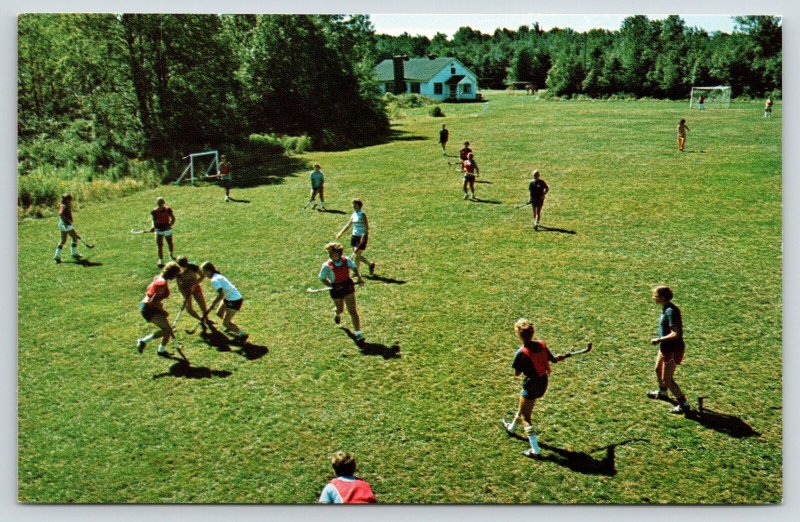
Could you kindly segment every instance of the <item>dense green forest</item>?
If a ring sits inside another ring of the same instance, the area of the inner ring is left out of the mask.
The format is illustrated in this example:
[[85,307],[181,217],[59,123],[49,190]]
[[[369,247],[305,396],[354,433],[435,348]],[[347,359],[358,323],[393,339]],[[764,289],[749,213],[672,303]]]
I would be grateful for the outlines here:
[[430,54],[455,56],[479,75],[482,88],[503,88],[511,81],[529,82],[553,96],[686,98],[691,85],[731,85],[734,96],[781,95],[781,18],[765,16],[737,17],[734,34],[712,33],[687,26],[678,15],[655,21],[639,15],[626,18],[618,31],[592,30],[581,34],[569,29],[540,30],[537,23],[514,30],[498,29],[491,36],[464,26],[452,36],[377,35],[367,15],[335,15],[25,14],[18,19],[18,111],[19,175],[49,174],[84,168],[88,179],[101,174],[116,180],[131,175],[142,162],[166,173],[185,153],[205,148],[228,149],[271,140],[280,146],[280,136],[304,136],[314,149],[342,149],[385,140],[390,130],[384,99],[372,74],[374,64],[393,55],[421,56]]

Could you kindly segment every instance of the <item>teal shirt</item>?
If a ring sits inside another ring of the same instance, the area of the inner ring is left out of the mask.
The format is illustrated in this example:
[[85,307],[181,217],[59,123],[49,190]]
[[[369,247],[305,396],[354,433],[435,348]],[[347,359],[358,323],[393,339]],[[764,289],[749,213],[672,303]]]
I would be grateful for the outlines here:
[[658,332],[659,337],[663,337],[674,331],[678,334],[677,338],[669,341],[665,341],[660,344],[662,352],[670,352],[684,349],[682,318],[680,311],[673,303],[670,302],[664,305],[659,321]]
[[357,236],[363,236],[366,234],[367,230],[365,223],[365,215],[362,210],[354,211],[351,217],[352,221],[352,235]]
[[317,189],[323,186],[324,180],[324,173],[321,171],[315,170],[310,173],[310,177],[312,188]]

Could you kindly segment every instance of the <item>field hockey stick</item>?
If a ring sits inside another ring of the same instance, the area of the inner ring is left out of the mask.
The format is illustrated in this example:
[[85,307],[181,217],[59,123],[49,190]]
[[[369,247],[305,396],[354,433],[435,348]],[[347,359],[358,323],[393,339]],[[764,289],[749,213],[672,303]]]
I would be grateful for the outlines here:
[[86,248],[92,249],[95,248],[96,244],[89,243],[80,236],[77,236],[78,238]]
[[331,290],[331,288],[330,287],[316,288],[309,287],[308,289],[307,287],[307,292],[312,293],[318,293]]
[[572,356],[584,354],[589,352],[592,351],[593,346],[591,342],[589,342],[586,348],[570,352],[566,355],[571,356]]
[[185,301],[181,308],[177,314],[175,319],[172,325],[174,339],[175,343],[175,347],[178,352],[187,364],[190,364],[190,362],[182,350],[181,342],[180,344],[175,333],[175,328],[183,312],[186,307],[186,303]]
[[529,201],[515,205],[515,209],[519,209],[531,204],[532,203],[529,199]]
[[132,228],[130,231],[131,234],[144,234],[152,232],[153,230],[152,228],[147,230],[143,229],[138,229]]

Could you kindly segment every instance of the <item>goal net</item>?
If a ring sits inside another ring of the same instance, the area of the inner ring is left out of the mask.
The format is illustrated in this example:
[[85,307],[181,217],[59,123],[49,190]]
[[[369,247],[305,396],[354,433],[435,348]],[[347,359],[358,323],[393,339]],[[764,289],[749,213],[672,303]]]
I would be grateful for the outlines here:
[[219,170],[219,155],[217,150],[208,151],[190,154],[182,159],[188,160],[188,164],[185,168],[180,176],[173,184],[178,184],[187,181],[193,184],[199,180],[201,181],[210,177],[215,178]]
[[689,108],[699,108],[698,105],[700,97],[704,97],[704,108],[729,108],[730,104],[731,90],[730,86],[714,86],[712,87],[692,87],[690,98]]

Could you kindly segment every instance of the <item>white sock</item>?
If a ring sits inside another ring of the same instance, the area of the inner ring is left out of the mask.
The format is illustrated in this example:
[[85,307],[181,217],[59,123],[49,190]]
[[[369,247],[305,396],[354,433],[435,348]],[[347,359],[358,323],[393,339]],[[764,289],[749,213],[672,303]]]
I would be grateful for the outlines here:
[[72,243],[70,247],[71,255],[73,255],[73,256],[77,254],[77,245],[76,243]]
[[363,335],[361,331],[360,330],[356,330],[358,331],[355,331],[355,336],[359,337]]
[[160,344],[157,351],[159,352],[157,353],[162,353],[166,352],[166,348],[165,345],[161,344]]
[[143,343],[147,343],[151,341],[155,338],[154,334],[150,334],[140,339]]
[[515,431],[517,424],[517,422],[515,418],[514,421],[513,419],[509,425],[508,424],[507,430],[512,432]]
[[529,440],[532,449],[534,453],[538,454],[541,450],[538,444],[538,440],[533,428],[533,426],[529,426],[525,428],[525,432]]
[[60,258],[61,256],[61,248],[62,247],[58,246],[56,248],[54,257],[56,258]]

